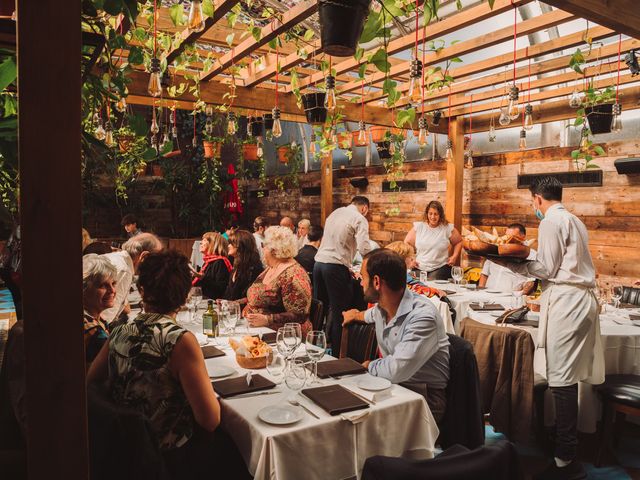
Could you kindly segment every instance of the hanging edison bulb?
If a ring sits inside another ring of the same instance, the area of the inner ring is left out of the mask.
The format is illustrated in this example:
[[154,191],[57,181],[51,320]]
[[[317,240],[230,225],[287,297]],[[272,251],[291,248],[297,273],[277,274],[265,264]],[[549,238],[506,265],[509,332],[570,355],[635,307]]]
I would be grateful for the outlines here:
[[152,111],[152,120],[150,128],[150,132],[154,135],[157,134],[160,130],[156,117],[155,108]]
[[105,140],[106,134],[106,132],[103,126],[101,121],[100,120],[94,132],[94,135],[97,140],[101,141]]
[[281,115],[280,109],[277,106],[272,109],[273,125],[271,130],[273,138],[280,138],[283,132],[280,119]]
[[581,135],[580,148],[583,152],[588,150],[589,146],[589,139],[588,130],[584,127],[581,131]]
[[192,138],[192,146],[194,149],[198,147],[198,140],[196,135],[195,134]]
[[99,112],[95,112],[92,120],[95,125],[96,123],[96,125],[101,123],[101,117]]
[[465,159],[464,168],[467,169],[471,169],[474,167],[474,163],[471,149],[468,149],[465,153]]
[[509,116],[508,111],[506,107],[505,107],[501,109],[501,112],[498,121],[501,126],[506,126],[510,124],[511,123],[511,119]]
[[526,149],[527,147],[526,136],[526,132],[525,128],[522,128],[520,132],[519,141],[519,148],[521,151]]
[[421,61],[415,57],[411,62],[410,69],[410,81],[408,90],[406,98],[407,102],[415,104],[420,102],[422,98],[421,89],[421,82],[423,66]]
[[450,138],[447,138],[445,156],[445,161],[449,162],[453,161],[453,144]]
[[532,130],[534,126],[533,121],[532,112],[533,114],[533,108],[531,104],[527,104],[525,107],[525,113],[523,129],[528,131]]
[[389,152],[391,156],[395,155],[397,148],[396,150],[396,145],[394,141],[392,140],[389,145]]
[[316,144],[316,136],[313,132],[310,138],[310,142],[309,151],[312,156],[315,156],[317,151]]
[[161,75],[160,60],[157,58],[152,58],[150,64],[150,75],[148,85],[148,93],[153,97],[159,97],[162,93]]
[[418,125],[419,129],[418,140],[418,144],[421,148],[427,145],[429,133],[427,127],[427,120],[424,116],[419,118]]
[[157,139],[155,135],[152,135],[150,140],[151,146],[152,148],[156,150],[156,154],[158,151],[158,143]]
[[495,142],[497,137],[496,132],[495,125],[495,121],[493,115],[492,115],[490,123],[489,133],[488,134],[488,138],[489,142]]
[[230,135],[234,135],[237,131],[236,117],[234,112],[229,112],[227,116],[227,133]]
[[357,146],[362,146],[367,145],[367,141],[366,128],[365,123],[362,121],[359,122],[359,127],[357,141]]
[[253,116],[249,116],[247,119],[247,136],[253,136],[252,133],[252,125],[255,121],[255,117]]
[[612,111],[613,115],[612,119],[611,130],[616,133],[621,131],[623,128],[621,117],[621,113],[622,109],[621,104],[615,103]]
[[336,108],[337,101],[336,103],[335,86],[335,77],[329,73],[325,79],[326,92],[325,95],[324,105],[331,114]]
[[569,99],[569,106],[576,109],[580,107],[582,102],[582,99],[580,94],[577,89],[574,89]]
[[126,98],[123,96],[119,98],[115,105],[115,108],[118,112],[123,113],[125,112],[127,107],[127,103]]
[[163,151],[168,148],[168,146],[171,142],[171,140],[169,136],[168,130],[165,129],[160,146],[160,149]]
[[214,109],[212,105],[211,104],[207,104],[205,108],[205,115],[208,117],[212,117],[214,113]]
[[110,147],[114,147],[116,143],[114,139],[114,134],[112,129],[110,125],[107,125],[106,129],[105,130],[105,144]]
[[264,154],[263,146],[261,140],[260,142],[260,138],[257,143],[257,149],[256,151],[258,158],[262,158]]
[[190,33],[196,32],[200,32],[204,30],[205,26],[203,10],[201,0],[191,0],[191,2],[188,19],[188,29]]
[[519,90],[516,85],[512,85],[511,90],[510,88],[509,94],[508,115],[511,120],[516,120],[520,115],[520,106],[518,102],[519,94]]

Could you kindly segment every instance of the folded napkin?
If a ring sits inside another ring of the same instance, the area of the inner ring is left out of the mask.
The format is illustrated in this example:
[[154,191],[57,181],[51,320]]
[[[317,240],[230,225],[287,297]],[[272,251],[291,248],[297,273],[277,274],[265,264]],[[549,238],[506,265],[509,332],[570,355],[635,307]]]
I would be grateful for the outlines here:
[[263,341],[268,344],[275,344],[276,342],[276,337],[277,333],[275,332],[270,332],[262,335],[262,341]]
[[205,359],[214,358],[223,356],[227,355],[223,351],[219,349],[214,346],[205,346],[201,348]]
[[343,358],[341,359],[324,361],[317,364],[317,372],[319,378],[325,378],[359,373],[363,373],[367,371],[361,364],[350,358]]
[[250,385],[247,385],[247,377],[243,375],[239,377],[212,382],[214,389],[221,397],[226,398],[245,393],[271,389],[277,385],[259,374],[253,374],[250,381]]
[[328,413],[333,416],[361,409],[369,408],[369,403],[363,400],[341,385],[334,384],[332,385],[306,389],[302,389],[301,393],[306,396],[315,403],[322,408]]
[[348,421],[355,425],[356,424],[361,423],[370,415],[370,410],[366,409],[366,410],[356,412],[348,413],[344,413],[339,416],[344,420]]
[[393,386],[380,391],[369,391],[358,388],[357,393],[372,403],[377,403],[392,397],[392,392]]
[[472,310],[477,311],[498,311],[505,310],[505,309],[502,305],[495,303],[485,303],[481,308],[480,303],[476,302],[472,302],[469,306]]

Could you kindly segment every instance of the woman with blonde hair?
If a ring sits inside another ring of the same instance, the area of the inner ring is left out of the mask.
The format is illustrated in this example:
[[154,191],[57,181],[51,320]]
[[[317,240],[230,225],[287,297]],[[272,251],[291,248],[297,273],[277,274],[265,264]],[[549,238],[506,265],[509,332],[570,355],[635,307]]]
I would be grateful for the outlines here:
[[247,292],[247,306],[244,310],[244,314],[252,327],[267,326],[275,330],[287,323],[295,322],[301,324],[303,339],[312,328],[309,318],[309,311],[311,303],[311,286],[307,272],[295,261],[294,257],[298,252],[296,236],[288,227],[274,226],[266,229],[263,247],[265,260],[267,267],[250,287]]
[[[451,277],[451,266],[458,264],[462,247],[462,237],[456,228],[446,220],[442,204],[438,201],[430,201],[425,210],[423,221],[416,222],[405,238],[405,242],[415,247],[417,254],[416,259],[420,270],[427,273],[430,280],[446,280]],[[453,249],[449,256],[449,247]]]
[[228,242],[222,235],[216,232],[208,232],[203,235],[200,250],[203,255],[203,265],[200,272],[194,272],[193,286],[201,287],[203,295],[203,297],[213,299],[223,298],[226,289],[229,282],[232,265],[230,261],[227,257],[228,251]]

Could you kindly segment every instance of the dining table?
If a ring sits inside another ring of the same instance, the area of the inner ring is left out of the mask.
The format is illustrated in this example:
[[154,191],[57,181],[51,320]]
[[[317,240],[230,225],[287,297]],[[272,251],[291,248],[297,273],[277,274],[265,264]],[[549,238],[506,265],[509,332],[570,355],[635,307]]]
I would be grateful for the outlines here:
[[[362,380],[372,376],[366,373],[323,379],[302,388],[332,385],[339,385],[354,393],[366,403],[367,408],[332,416],[300,392],[295,396],[294,405],[289,402],[293,393],[283,381],[271,376],[266,368],[251,371],[277,384],[273,389],[220,399],[222,414],[222,426],[235,442],[252,476],[257,479],[359,479],[365,460],[374,455],[381,455],[419,459],[433,458],[439,429],[423,396],[396,384],[382,391],[375,392],[362,388]],[[239,340],[245,335],[260,336],[273,331],[267,327],[252,328],[242,318],[232,331],[224,331],[214,339],[202,336],[202,307],[194,311],[180,311],[177,316],[177,323],[192,331],[202,346],[212,345],[224,352],[224,356],[204,360],[210,376],[225,374],[225,378],[212,378],[213,383],[228,378],[246,377],[249,371],[239,366],[235,353],[228,342],[232,338]],[[273,406],[285,406],[298,414],[299,420],[285,425],[274,425],[259,418],[262,410]],[[302,358],[306,352],[303,341],[293,356]],[[328,361],[334,358],[327,354],[320,361]],[[130,319],[137,314],[135,310],[130,313]]]
[[[640,315],[640,307],[618,308],[608,304],[599,315],[600,328],[605,359],[605,374],[640,374],[640,322],[636,320],[637,326],[631,318],[635,315]],[[522,298],[517,296],[512,292],[489,289],[481,289],[449,283],[427,281],[429,286],[452,291],[448,296],[458,317],[454,328],[459,334],[462,319],[468,317],[479,322],[496,326],[496,320],[505,310],[500,310],[491,312],[474,310],[470,306],[473,302],[497,303],[508,309],[522,304]],[[597,421],[600,417],[601,407],[598,397],[592,385],[579,382],[579,406],[578,429],[586,433],[595,433]],[[548,389],[545,401],[545,423],[550,424],[554,420],[553,403]],[[538,329],[534,326],[520,326],[509,324],[504,328],[521,328],[531,333],[535,345],[538,339]],[[529,312],[526,319],[535,323],[539,315],[535,312]]]

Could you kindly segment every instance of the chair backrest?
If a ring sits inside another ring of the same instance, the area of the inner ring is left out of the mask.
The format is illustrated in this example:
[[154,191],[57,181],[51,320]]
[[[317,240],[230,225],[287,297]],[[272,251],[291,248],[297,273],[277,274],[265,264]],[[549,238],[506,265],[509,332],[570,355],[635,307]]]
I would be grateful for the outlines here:
[[352,322],[343,328],[342,332],[340,354],[340,358],[348,357],[360,363],[369,360],[374,360],[377,356],[377,344],[375,328],[373,324],[368,324],[360,322]]
[[316,299],[312,299],[310,309],[310,320],[312,324],[314,330],[322,330],[324,323],[324,307],[321,301]]
[[640,305],[640,288],[632,287],[628,286],[623,287],[623,291],[621,299],[621,303],[626,303],[636,305]]

